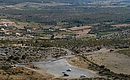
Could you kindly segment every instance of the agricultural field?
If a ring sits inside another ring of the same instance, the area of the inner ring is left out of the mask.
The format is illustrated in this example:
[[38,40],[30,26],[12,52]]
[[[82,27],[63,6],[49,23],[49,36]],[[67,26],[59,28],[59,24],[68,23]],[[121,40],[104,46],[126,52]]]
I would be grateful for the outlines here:
[[98,36],[102,36],[114,33],[115,32],[100,32],[96,35]]
[[0,79],[3,80],[64,80],[130,80],[130,48],[130,1],[124,0],[90,0],[0,0]]

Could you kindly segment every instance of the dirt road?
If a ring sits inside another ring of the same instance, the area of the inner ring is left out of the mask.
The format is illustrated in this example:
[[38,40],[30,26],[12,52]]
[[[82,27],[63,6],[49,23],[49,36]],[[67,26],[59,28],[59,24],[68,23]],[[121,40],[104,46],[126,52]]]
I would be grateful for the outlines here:
[[[84,69],[70,65],[66,60],[66,58],[75,56],[70,54],[73,52],[67,49],[62,49],[68,52],[68,55],[63,57],[64,58],[61,58],[49,61],[34,62],[30,63],[33,64],[33,65],[38,67],[42,69],[40,70],[38,70],[36,71],[42,74],[46,74],[45,73],[51,74],[59,78],[60,77],[65,77],[63,76],[65,72],[67,74],[70,75],[64,78],[80,78],[81,73],[82,74],[86,75],[87,78],[97,77],[101,77],[99,76],[95,73],[95,72],[90,70]],[[103,52],[107,52],[110,50],[106,49],[101,49],[101,50],[93,52],[87,53],[90,54]],[[71,71],[67,71],[67,69],[70,69],[68,68],[73,69]],[[23,65],[18,65],[21,66]],[[31,70],[33,70],[32,68]]]
[[[67,78],[79,78],[81,74],[85,74],[87,78],[88,76],[88,78],[95,77],[99,77],[96,73],[90,70],[80,68],[73,66],[69,64],[68,63],[66,60],[67,59],[59,59],[59,60],[44,62],[39,62],[31,63],[34,65],[40,68],[42,69],[40,70],[47,71],[45,72],[56,76],[57,77],[65,77],[62,75],[64,75],[63,71],[64,72],[69,75]],[[67,69],[70,69],[68,68],[73,69],[71,71],[67,71]]]

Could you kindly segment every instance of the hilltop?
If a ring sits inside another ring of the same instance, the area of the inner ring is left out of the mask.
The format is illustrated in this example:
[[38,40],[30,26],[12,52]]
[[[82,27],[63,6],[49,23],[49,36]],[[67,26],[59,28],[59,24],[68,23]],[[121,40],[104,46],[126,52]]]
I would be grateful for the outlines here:
[[46,3],[57,2],[64,3],[77,4],[83,4],[95,2],[120,2],[129,1],[127,0],[0,0],[1,4],[4,4],[2,3],[7,4],[16,4],[25,2],[29,2],[42,3]]

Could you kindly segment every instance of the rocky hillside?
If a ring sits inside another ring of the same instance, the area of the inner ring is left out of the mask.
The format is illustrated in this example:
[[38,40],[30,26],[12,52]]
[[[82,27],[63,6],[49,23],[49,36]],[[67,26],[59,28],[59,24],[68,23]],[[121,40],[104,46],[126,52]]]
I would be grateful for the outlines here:
[[[79,3],[92,2],[97,2],[101,1],[105,2],[103,1],[107,2],[108,0],[0,0],[1,3],[11,4],[15,4],[25,2],[35,2],[39,3],[43,2],[46,3],[55,2],[68,3],[75,4]],[[118,2],[122,0],[120,0],[109,0],[110,3],[111,2],[115,1]],[[125,1],[126,1],[127,0],[125,0]]]

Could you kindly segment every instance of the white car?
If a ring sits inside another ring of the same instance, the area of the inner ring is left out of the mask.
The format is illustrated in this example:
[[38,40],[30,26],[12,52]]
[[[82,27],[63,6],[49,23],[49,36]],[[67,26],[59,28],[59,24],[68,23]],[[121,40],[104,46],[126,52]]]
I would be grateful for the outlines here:
[[81,78],[83,78],[87,76],[85,74],[81,74],[80,77]]
[[67,71],[71,71],[70,67],[69,69],[65,70]]

